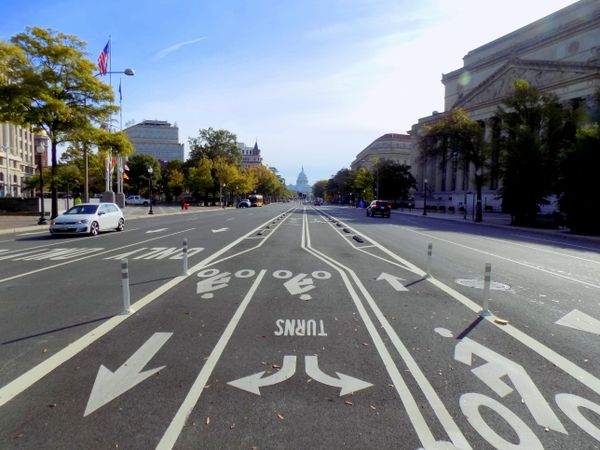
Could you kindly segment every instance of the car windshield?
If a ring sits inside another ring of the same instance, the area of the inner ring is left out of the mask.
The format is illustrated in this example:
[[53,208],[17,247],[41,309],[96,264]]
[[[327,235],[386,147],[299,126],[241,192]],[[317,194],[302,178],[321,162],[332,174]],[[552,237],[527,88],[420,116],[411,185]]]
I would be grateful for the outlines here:
[[78,205],[71,208],[64,213],[66,215],[72,215],[91,214],[95,214],[98,208],[98,205]]

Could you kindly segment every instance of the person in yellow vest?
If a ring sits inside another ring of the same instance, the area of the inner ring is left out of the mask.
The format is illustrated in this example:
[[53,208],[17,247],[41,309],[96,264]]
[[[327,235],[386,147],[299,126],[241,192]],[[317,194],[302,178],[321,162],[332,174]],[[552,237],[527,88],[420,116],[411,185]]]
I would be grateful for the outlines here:
[[80,194],[77,194],[74,199],[73,205],[78,205],[82,203],[82,200]]

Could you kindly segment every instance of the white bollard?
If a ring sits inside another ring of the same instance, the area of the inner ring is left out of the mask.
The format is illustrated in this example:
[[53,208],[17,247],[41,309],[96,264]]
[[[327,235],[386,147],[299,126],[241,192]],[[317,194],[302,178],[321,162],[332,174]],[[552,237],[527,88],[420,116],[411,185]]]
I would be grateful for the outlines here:
[[427,258],[426,277],[430,277],[431,275],[431,270],[432,250],[432,243],[429,243],[428,246]]
[[483,316],[488,316],[492,315],[489,309],[490,290],[491,282],[491,263],[486,263],[485,266],[484,276],[483,297],[483,309],[480,315]]
[[188,274],[188,241],[186,237],[183,241],[183,269],[182,276],[187,276]]
[[129,278],[128,267],[128,260],[124,258],[121,262],[121,273],[122,283],[123,305],[123,309],[122,314],[131,314],[130,301]]

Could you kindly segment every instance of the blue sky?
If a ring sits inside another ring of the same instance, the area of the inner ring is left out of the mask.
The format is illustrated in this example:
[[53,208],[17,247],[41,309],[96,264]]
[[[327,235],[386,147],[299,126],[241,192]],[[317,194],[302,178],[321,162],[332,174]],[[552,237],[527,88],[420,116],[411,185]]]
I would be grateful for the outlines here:
[[[0,39],[7,39],[33,25],[57,30],[83,39],[94,62],[111,35],[113,72],[132,67],[137,75],[123,78],[123,124],[150,119],[166,120],[179,126],[181,143],[186,143],[203,128],[224,128],[238,135],[238,140],[252,146],[257,140],[266,164],[276,167],[289,183],[294,183],[303,165],[310,183],[329,177],[350,164],[357,154],[378,137],[388,132],[405,133],[419,119],[444,108],[441,75],[462,67],[462,57],[473,49],[570,4],[573,0],[290,0],[225,0],[143,1],[31,0],[3,5]],[[116,91],[120,75],[113,75],[112,85]]]

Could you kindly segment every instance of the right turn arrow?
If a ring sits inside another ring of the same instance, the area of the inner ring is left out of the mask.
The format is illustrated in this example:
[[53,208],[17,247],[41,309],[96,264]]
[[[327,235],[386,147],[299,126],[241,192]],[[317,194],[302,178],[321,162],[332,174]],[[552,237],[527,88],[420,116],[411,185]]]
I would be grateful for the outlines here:
[[305,367],[307,375],[320,383],[336,387],[340,387],[341,389],[339,396],[341,396],[370,387],[372,384],[344,374],[336,372],[338,378],[333,377],[321,371],[318,366],[318,357],[314,355],[312,356],[305,356]]
[[284,355],[283,364],[280,370],[269,376],[262,378],[262,376],[265,372],[261,372],[229,382],[227,384],[246,391],[260,396],[260,387],[273,385],[286,380],[294,375],[296,368],[296,356]]

